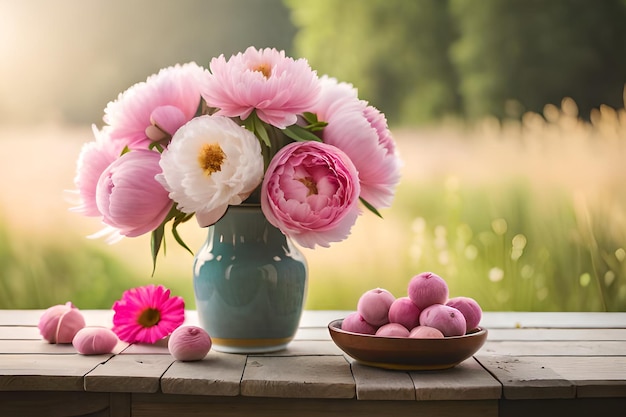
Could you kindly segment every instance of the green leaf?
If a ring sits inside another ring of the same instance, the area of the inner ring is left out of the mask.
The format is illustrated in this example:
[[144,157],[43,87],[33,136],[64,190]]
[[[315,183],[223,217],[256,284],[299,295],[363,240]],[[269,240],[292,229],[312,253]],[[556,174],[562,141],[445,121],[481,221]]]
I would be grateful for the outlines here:
[[322,131],[328,124],[329,123],[321,121],[311,124],[310,124],[305,127],[306,129],[312,132]]
[[247,118],[248,119],[243,120],[244,126],[245,128],[253,133],[254,133],[255,129],[255,125],[254,120],[252,114]]
[[256,133],[257,137],[263,141],[266,146],[271,147],[271,143],[264,123],[260,120],[256,114],[257,113],[254,113],[250,116],[253,118],[254,126],[254,132]]
[[151,234],[151,249],[153,264],[153,268],[152,275],[154,275],[156,268],[157,257],[163,242],[164,234],[164,222],[155,229]]
[[313,133],[306,129],[298,125],[294,124],[294,125],[289,126],[282,130],[285,135],[296,141],[314,141],[321,142],[321,139]]
[[364,199],[360,197],[359,198],[362,203],[363,203],[366,208],[376,215],[382,219],[383,218],[381,214],[379,213],[377,209]]
[[130,148],[126,145],[121,152],[120,155],[121,156],[129,152],[130,152]]
[[151,142],[148,147],[151,151],[152,150],[156,148],[159,153],[163,153],[164,149],[162,145],[158,142]]
[[315,124],[319,122],[317,114],[310,112],[304,112],[302,115],[306,122],[310,124]]
[[175,217],[172,227],[172,233],[175,239],[179,245],[185,249],[191,254],[193,255],[193,251],[189,248],[179,234],[177,229],[178,225],[183,223],[187,221],[193,217],[193,214],[187,214],[181,213]]

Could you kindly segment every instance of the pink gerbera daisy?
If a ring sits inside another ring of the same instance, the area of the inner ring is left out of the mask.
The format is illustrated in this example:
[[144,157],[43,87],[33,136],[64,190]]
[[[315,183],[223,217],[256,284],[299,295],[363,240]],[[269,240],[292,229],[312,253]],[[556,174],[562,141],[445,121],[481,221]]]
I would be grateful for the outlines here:
[[113,320],[113,330],[121,340],[130,343],[154,343],[169,335],[184,322],[184,300],[179,296],[170,297],[170,290],[160,285],[156,286],[151,284],[146,286],[131,289],[124,292],[121,299],[115,302],[113,306],[115,313]]
[[311,109],[318,99],[320,88],[316,74],[305,59],[295,59],[285,56],[285,52],[268,48],[260,50],[250,47],[244,52],[231,57],[228,61],[222,56],[212,59],[210,66],[210,75],[206,78],[201,92],[208,106],[220,109],[216,114],[229,117],[239,117],[244,121],[254,110],[261,120],[281,129],[296,123],[298,114]]

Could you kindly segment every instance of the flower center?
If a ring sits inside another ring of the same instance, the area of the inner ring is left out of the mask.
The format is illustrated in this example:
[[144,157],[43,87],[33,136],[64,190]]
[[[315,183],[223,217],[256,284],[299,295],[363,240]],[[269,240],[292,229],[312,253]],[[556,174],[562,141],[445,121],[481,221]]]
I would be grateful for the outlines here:
[[200,166],[207,176],[209,176],[214,173],[221,170],[221,166],[226,156],[219,144],[203,144],[198,156],[198,161]]
[[138,324],[146,328],[151,327],[159,323],[161,317],[159,309],[148,308],[142,311],[138,319]]
[[308,196],[313,195],[317,195],[318,193],[317,185],[311,177],[303,177],[305,178],[298,179],[308,190],[309,191],[307,195]]
[[271,75],[271,66],[266,63],[262,63],[252,69],[254,70],[253,71],[261,72],[264,76],[265,78],[269,78]]

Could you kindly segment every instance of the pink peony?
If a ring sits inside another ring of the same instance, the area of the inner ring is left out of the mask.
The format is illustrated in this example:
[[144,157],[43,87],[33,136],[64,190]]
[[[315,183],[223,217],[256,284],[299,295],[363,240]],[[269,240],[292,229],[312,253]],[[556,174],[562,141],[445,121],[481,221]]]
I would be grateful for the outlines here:
[[170,290],[162,286],[148,285],[143,287],[134,288],[124,292],[121,299],[115,302],[112,308],[115,313],[113,319],[113,331],[122,341],[130,343],[154,343],[169,335],[184,322],[184,300],[180,297],[170,297]]
[[168,193],[154,177],[161,172],[159,164],[160,154],[156,152],[147,150],[135,150],[124,154],[105,169],[98,181],[96,195],[97,208],[102,214],[104,223],[118,230],[119,234],[130,237],[135,237],[156,229],[164,220],[171,208],[173,202],[168,198]]
[[96,189],[100,176],[104,170],[120,156],[123,148],[109,140],[108,136],[105,131],[100,131],[93,125],[93,130],[96,140],[85,144],[82,148],[78,159],[75,179],[74,182],[77,188],[76,192],[79,196],[80,202],[78,206],[70,209],[86,216],[92,216],[97,217],[101,216],[96,203]]
[[197,111],[201,98],[199,89],[203,78],[209,73],[203,68],[192,62],[184,65],[179,65],[162,69],[159,73],[151,76],[146,81],[134,85],[118,96],[117,100],[109,103],[105,110],[104,120],[110,127],[110,133],[111,139],[131,148],[147,148],[151,142],[171,138],[178,128],[193,118]]
[[202,91],[202,95],[208,106],[218,108],[217,116],[239,117],[244,121],[254,110],[262,121],[282,129],[297,122],[297,114],[310,110],[319,97],[319,85],[317,75],[310,67],[306,60],[286,57],[284,52],[269,48],[258,50],[250,46],[245,52],[233,56],[227,61],[223,55],[212,59],[210,66],[211,75],[206,78]]
[[395,190],[400,178],[400,168],[401,164],[395,147],[395,143],[388,129],[386,119],[382,113],[364,101],[357,98],[356,91],[349,84],[339,83],[334,79],[325,77],[320,80],[322,91],[319,103],[313,111],[317,113],[319,119],[328,123],[323,132],[323,141],[339,148],[345,152],[351,159],[358,171],[361,188],[361,197],[376,208],[383,208],[391,206]]
[[282,148],[270,162],[262,185],[261,200],[262,209],[269,222],[304,247],[313,248],[317,245],[328,247],[330,242],[336,242],[345,239],[359,214],[358,199],[360,190],[357,171],[347,155],[336,147],[318,142],[310,141],[292,143]]
[[156,176],[157,180],[170,192],[170,196],[177,204],[177,208],[185,213],[194,213],[200,226],[205,227],[215,223],[223,216],[229,205],[240,205],[259,185],[263,177],[263,159],[259,142],[253,133],[238,125],[227,117],[213,116],[199,116],[180,128],[174,136],[170,145],[163,153],[160,163],[163,173]]

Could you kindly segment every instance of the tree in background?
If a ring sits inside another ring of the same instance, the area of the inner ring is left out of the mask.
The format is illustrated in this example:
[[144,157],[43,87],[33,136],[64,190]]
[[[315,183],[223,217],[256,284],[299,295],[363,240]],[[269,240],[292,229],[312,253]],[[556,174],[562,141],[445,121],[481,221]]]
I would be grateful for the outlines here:
[[299,31],[294,38],[294,48],[299,55],[304,56],[319,73],[327,73],[343,81],[350,82],[360,90],[360,95],[378,107],[390,117],[390,121],[422,122],[458,113],[460,109],[460,99],[456,91],[457,82],[455,72],[446,52],[455,38],[455,31],[450,19],[447,0],[421,0],[417,1],[395,0],[316,0],[286,0],[286,4],[292,9],[292,19]]
[[577,102],[583,116],[602,103],[621,108],[626,71],[626,0],[605,0],[598,2],[583,0],[350,0],[284,0],[292,11],[292,20],[299,29],[294,41],[295,50],[320,71],[354,83],[362,95],[380,107],[392,122],[410,124],[437,120],[449,115],[468,117],[496,116],[501,118],[520,115],[524,111],[540,112],[547,103],[557,104],[565,97],[571,97]]
[[[547,103],[558,104],[565,97],[572,97],[577,103],[582,115],[587,116],[591,109],[602,104],[621,107],[623,90],[626,77],[626,4],[623,0],[605,0],[598,2],[583,0],[480,0],[450,0],[450,10],[459,28],[459,39],[452,47],[451,54],[461,80],[460,89],[464,104],[464,114],[470,116],[494,115],[499,117],[516,116],[522,111],[540,112]],[[512,102],[518,105],[509,106]]]

